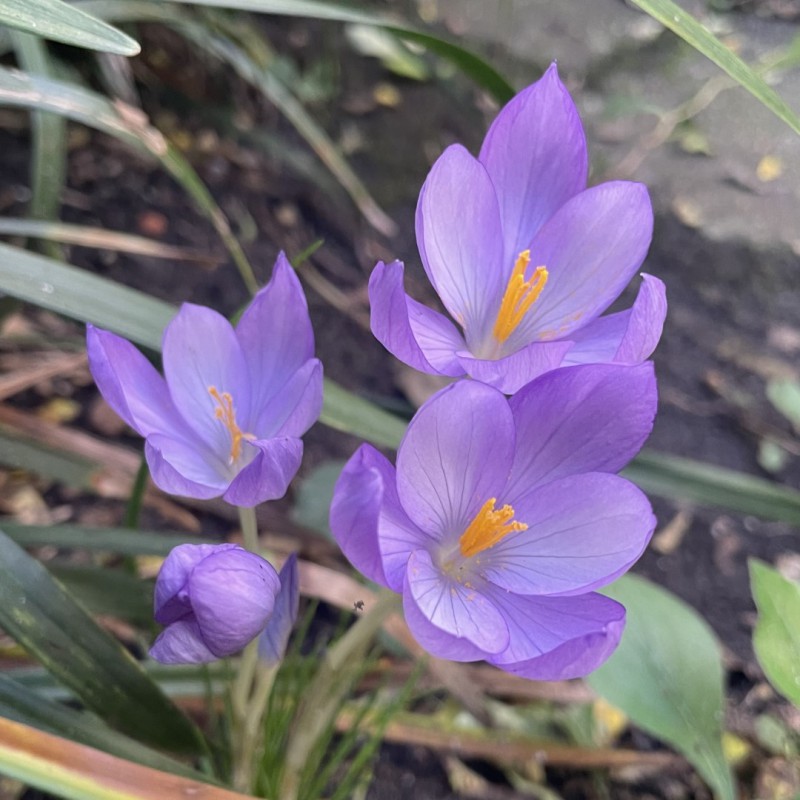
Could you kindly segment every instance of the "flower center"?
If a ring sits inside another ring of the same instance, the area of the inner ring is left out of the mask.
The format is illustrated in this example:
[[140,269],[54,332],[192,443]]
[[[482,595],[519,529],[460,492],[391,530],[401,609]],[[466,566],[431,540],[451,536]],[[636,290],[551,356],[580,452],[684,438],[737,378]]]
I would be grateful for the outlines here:
[[214,415],[216,419],[220,420],[227,429],[231,439],[231,445],[228,463],[232,464],[238,460],[241,454],[243,440],[251,440],[257,438],[252,434],[243,432],[236,421],[236,415],[232,395],[227,392],[220,393],[215,386],[209,386],[208,391],[215,403]]
[[513,521],[514,513],[513,507],[508,504],[499,509],[495,509],[496,498],[491,498],[485,503],[459,539],[460,552],[463,557],[471,557],[495,545],[510,533],[526,530],[528,525],[518,521]]
[[548,270],[543,266],[537,266],[530,280],[525,281],[525,273],[530,262],[530,250],[524,250],[518,256],[513,270],[505,291],[493,330],[493,335],[498,342],[503,343],[508,339],[520,323],[527,312],[539,297],[548,280]]

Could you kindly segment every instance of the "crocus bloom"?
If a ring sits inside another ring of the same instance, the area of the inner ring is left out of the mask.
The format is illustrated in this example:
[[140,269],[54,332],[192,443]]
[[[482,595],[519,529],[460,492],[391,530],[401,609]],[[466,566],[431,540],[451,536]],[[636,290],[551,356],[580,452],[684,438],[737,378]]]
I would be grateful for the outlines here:
[[510,394],[542,373],[562,365],[586,363],[640,363],[650,355],[659,339],[666,311],[664,288],[660,280],[646,274],[632,309],[599,317],[621,293],[641,265],[651,241],[653,213],[645,186],[617,180],[586,189],[588,160],[584,132],[576,109],[553,64],[541,79],[511,99],[490,127],[477,160],[460,145],[449,146],[434,164],[421,191],[416,212],[416,235],[423,266],[441,301],[459,327],[444,316],[407,296],[403,288],[404,268],[400,261],[377,264],[369,283],[372,333],[398,358],[419,371],[453,377],[468,375]]
[[656,524],[648,500],[635,485],[613,474],[638,451],[652,426],[656,405],[655,380],[650,362],[635,366],[585,365],[558,369],[538,378],[512,397],[477,381],[459,381],[436,394],[415,415],[398,450],[396,469],[370,445],[363,445],[347,463],[336,486],[330,516],[333,534],[351,563],[369,579],[402,594],[406,620],[417,641],[435,656],[460,661],[485,660],[509,672],[534,679],[554,680],[582,676],[600,665],[614,650],[624,625],[625,611],[620,604],[594,591],[626,571],[639,558]]
[[204,663],[232,655],[242,649],[262,631],[270,618],[280,586],[279,578],[273,567],[259,556],[235,544],[207,545],[183,544],[173,549],[164,561],[155,585],[155,620],[166,627],[158,637],[150,651],[151,656],[162,663],[175,664]]
[[259,638],[258,652],[261,662],[268,666],[273,666],[281,662],[285,654],[290,635],[296,621],[299,609],[299,578],[297,558],[297,554],[291,554],[278,573],[281,584],[280,590],[276,598],[271,618]]
[[320,415],[322,397],[322,365],[313,355],[314,341],[304,293],[287,259],[280,253],[270,282],[257,294],[234,329],[223,316],[209,308],[185,303],[163,332],[164,379],[132,344],[112,333],[88,326],[87,345],[91,372],[105,400],[127,423],[146,439],[145,453],[155,484],[168,493],[198,498],[222,497],[231,504],[248,507],[283,496],[303,457],[300,437]]

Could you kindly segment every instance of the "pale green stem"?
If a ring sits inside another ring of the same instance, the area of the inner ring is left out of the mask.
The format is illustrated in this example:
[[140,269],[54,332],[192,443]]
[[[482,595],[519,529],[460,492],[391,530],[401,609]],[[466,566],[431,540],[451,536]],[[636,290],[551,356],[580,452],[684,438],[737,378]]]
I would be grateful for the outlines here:
[[239,507],[238,511],[242,533],[244,547],[252,552],[259,553],[259,546],[256,515],[254,508],[247,508]]
[[390,592],[382,592],[370,610],[366,613],[327,651],[295,717],[287,750],[284,773],[280,794],[281,800],[297,800],[303,772],[308,766],[308,760],[320,738],[333,722],[342,700],[363,665],[363,657],[386,618],[399,607],[399,596]]

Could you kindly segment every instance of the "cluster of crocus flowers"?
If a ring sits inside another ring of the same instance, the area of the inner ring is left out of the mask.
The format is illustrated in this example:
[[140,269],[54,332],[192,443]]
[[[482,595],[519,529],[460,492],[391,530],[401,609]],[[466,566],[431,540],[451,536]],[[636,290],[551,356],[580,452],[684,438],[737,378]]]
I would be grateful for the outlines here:
[[587,189],[588,160],[585,138],[577,111],[553,64],[540,80],[517,95],[505,106],[492,124],[477,159],[458,144],[448,147],[434,165],[421,191],[416,213],[416,239],[427,276],[454,322],[405,295],[403,263],[378,263],[369,281],[372,332],[396,357],[419,371],[457,378],[466,375],[511,394],[537,376],[560,366],[585,363],[639,363],[649,356],[658,342],[666,311],[663,283],[645,274],[637,300],[629,311],[600,316],[622,292],[641,265],[651,241],[653,214],[647,191],[642,184],[622,181],[607,182]]

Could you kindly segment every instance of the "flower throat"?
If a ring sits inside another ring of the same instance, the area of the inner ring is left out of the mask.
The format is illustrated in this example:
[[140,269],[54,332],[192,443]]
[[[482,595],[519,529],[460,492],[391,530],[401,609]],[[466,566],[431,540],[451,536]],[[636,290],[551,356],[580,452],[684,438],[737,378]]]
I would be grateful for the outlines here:
[[229,459],[230,464],[236,463],[241,454],[243,440],[251,440],[257,438],[252,434],[243,432],[237,423],[235,410],[232,395],[227,392],[220,393],[215,386],[209,386],[208,391],[215,403],[214,416],[221,421],[228,431],[231,439],[231,445]]

